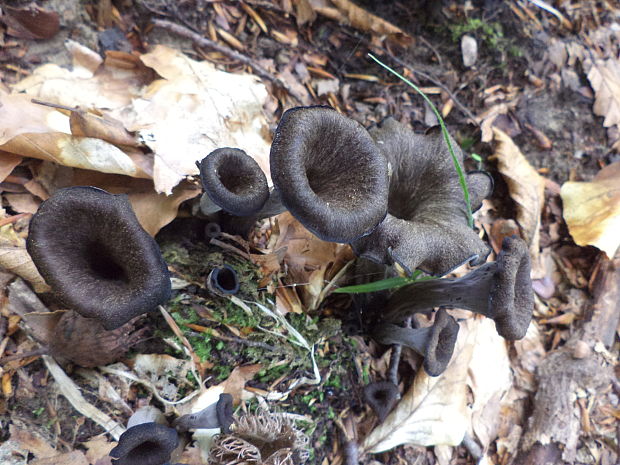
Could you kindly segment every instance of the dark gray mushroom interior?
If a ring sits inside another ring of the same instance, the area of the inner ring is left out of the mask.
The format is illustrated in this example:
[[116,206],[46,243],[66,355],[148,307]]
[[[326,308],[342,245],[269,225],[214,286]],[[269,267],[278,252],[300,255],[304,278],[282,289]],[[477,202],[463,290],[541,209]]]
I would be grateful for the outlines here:
[[387,211],[388,179],[387,163],[373,142],[367,131],[358,123],[341,115],[329,107],[297,107],[284,113],[276,130],[270,154],[271,172],[274,184],[279,192],[284,206],[308,229],[321,239],[337,242],[350,242],[370,232],[384,217]]
[[[392,171],[389,193],[388,214],[384,221],[369,235],[353,242],[352,246],[356,254],[379,263],[391,264],[397,261],[409,274],[418,268],[432,275],[443,276],[467,261],[474,265],[483,263],[490,252],[489,248],[468,225],[467,208],[457,172],[442,133],[438,128],[433,128],[423,135],[417,134],[390,117],[379,127],[371,129],[370,133],[383,154],[390,163]],[[490,194],[492,183],[489,177],[476,172],[469,176],[470,203],[477,208],[484,197]],[[463,164],[463,155],[456,143],[451,141],[459,164]]]
[[171,290],[169,273],[156,242],[140,225],[126,196],[112,194],[97,188],[80,186],[60,189],[41,205],[31,221],[26,245],[28,251],[40,273],[63,303],[83,316],[100,320],[106,329],[116,329],[136,316],[155,310],[157,306],[169,299]]

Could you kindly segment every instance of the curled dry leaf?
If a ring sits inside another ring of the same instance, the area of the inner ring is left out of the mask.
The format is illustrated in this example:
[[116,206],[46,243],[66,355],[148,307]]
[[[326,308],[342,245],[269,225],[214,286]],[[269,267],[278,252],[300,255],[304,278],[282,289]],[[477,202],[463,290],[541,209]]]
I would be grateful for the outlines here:
[[391,23],[365,10],[349,0],[309,0],[310,6],[318,13],[340,22],[349,24],[356,29],[381,35],[390,34],[398,34],[407,35],[405,32]]
[[9,224],[0,228],[0,267],[23,278],[31,283],[37,293],[50,291],[50,289],[36,268],[25,247],[25,240],[17,234],[13,228],[13,225]]
[[603,126],[609,127],[620,124],[620,61],[616,58],[611,58],[606,60],[598,59],[593,62],[588,74],[588,78],[595,92],[595,100],[593,108],[594,113],[604,118]]
[[301,225],[290,213],[286,212],[278,216],[279,235],[274,247],[275,251],[285,249],[283,261],[288,267],[288,275],[292,281],[288,284],[297,284],[300,291],[301,300],[306,308],[312,310],[316,309],[320,303],[321,293],[325,286],[346,263],[354,257],[348,245],[324,241],[318,238]]
[[613,258],[620,244],[620,162],[615,162],[602,169],[591,182],[567,182],[562,185],[561,194],[564,208],[563,216],[567,224],[571,235],[576,243],[581,246],[592,245],[605,252],[609,258]]
[[[0,151],[0,182],[3,182],[11,173],[15,167],[21,163],[23,157],[6,152]],[[2,111],[1,106],[0,108],[0,114]]]
[[460,444],[467,429],[469,420],[466,402],[468,368],[475,344],[479,321],[471,319],[462,323],[456,344],[453,357],[444,373],[437,377],[430,377],[421,368],[409,390],[382,424],[378,425],[365,439],[361,446],[364,452],[379,453],[403,444],[426,446],[442,444],[451,445]]
[[528,244],[534,270],[538,262],[539,250],[539,233],[542,209],[544,202],[544,180],[530,164],[510,137],[497,128],[493,128],[494,139],[498,143],[495,152],[490,159],[497,160],[499,171],[507,183],[511,197],[515,203],[517,212],[516,219],[519,224],[523,238]]

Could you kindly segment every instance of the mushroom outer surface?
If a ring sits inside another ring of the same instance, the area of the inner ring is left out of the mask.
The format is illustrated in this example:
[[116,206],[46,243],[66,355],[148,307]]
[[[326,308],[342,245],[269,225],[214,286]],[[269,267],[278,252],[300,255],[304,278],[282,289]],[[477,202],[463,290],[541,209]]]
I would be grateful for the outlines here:
[[172,453],[178,445],[179,439],[176,430],[167,426],[151,422],[136,425],[128,429],[121,435],[118,445],[110,451],[109,455],[113,458],[112,465],[163,465],[169,461]]
[[168,270],[156,242],[140,225],[125,195],[114,195],[94,187],[78,186],[60,189],[41,205],[31,221],[26,246],[29,253],[42,276],[65,305],[86,317],[99,319],[107,330],[115,329],[137,316],[152,310],[170,298],[171,286]]
[[[392,118],[388,118],[379,126],[369,130],[370,134],[386,159],[390,163],[392,171],[389,187],[388,215],[371,234],[352,243],[352,248],[357,255],[378,263],[391,264],[397,262],[409,273],[419,269],[435,276],[443,276],[468,261],[474,266],[483,263],[491,250],[468,225],[467,207],[457,171],[442,133],[437,127],[429,129],[426,134],[418,134]],[[467,179],[470,190],[470,200],[474,209],[480,206],[482,199],[492,191],[492,178],[474,171]],[[462,167],[463,155],[457,144],[450,140],[457,160]]]
[[267,179],[257,162],[242,150],[234,148],[219,148],[209,154],[198,164],[202,185],[211,200],[225,211],[236,216],[247,216],[257,213],[267,201],[269,196],[269,191]]
[[294,107],[286,111],[276,129],[270,155],[271,173],[274,184],[280,193],[283,205],[309,230],[323,240],[346,243],[368,234],[386,215],[389,184],[387,162],[375,145],[367,131],[358,123],[327,107]]

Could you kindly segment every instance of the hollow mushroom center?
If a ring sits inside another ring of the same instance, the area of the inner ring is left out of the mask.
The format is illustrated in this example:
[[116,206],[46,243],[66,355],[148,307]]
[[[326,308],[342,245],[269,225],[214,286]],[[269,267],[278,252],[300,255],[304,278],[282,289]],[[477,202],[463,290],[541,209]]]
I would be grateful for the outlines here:
[[156,460],[160,458],[162,454],[161,444],[155,441],[145,441],[132,449],[128,456],[132,456],[136,459],[140,459],[140,463],[152,463]]
[[224,267],[219,269],[216,279],[218,284],[223,290],[228,291],[232,291],[236,289],[238,285],[237,280],[237,276],[236,278],[235,272],[227,268]]
[[127,281],[128,277],[123,267],[116,259],[116,257],[107,250],[105,246],[100,243],[95,241],[87,245],[83,251],[88,267],[98,278],[110,281]]
[[234,194],[241,195],[254,191],[256,178],[254,174],[246,169],[232,158],[228,158],[217,168],[217,175],[219,180],[226,189]]
[[368,195],[363,187],[369,184],[364,173],[360,172],[364,169],[354,169],[348,170],[345,178],[343,180],[341,161],[339,166],[332,166],[328,163],[319,162],[314,164],[306,169],[306,175],[309,186],[318,197],[328,202],[331,207],[349,208],[360,204]]

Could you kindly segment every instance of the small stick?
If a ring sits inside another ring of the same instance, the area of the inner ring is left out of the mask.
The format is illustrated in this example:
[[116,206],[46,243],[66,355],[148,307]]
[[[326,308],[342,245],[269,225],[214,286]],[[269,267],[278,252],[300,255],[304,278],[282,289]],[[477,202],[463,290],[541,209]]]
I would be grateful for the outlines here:
[[[402,344],[392,344],[392,350],[390,358],[388,376],[388,380],[398,387],[398,370],[402,349]],[[405,321],[405,327],[411,327],[411,317],[408,317]]]
[[166,20],[154,19],[153,22],[154,26],[159,27],[177,35],[191,40],[196,44],[200,46],[212,49],[228,57],[251,67],[257,75],[272,82],[287,91],[298,102],[303,103],[304,98],[287,84],[272,74],[250,58],[223,45],[204,37],[188,28]]

